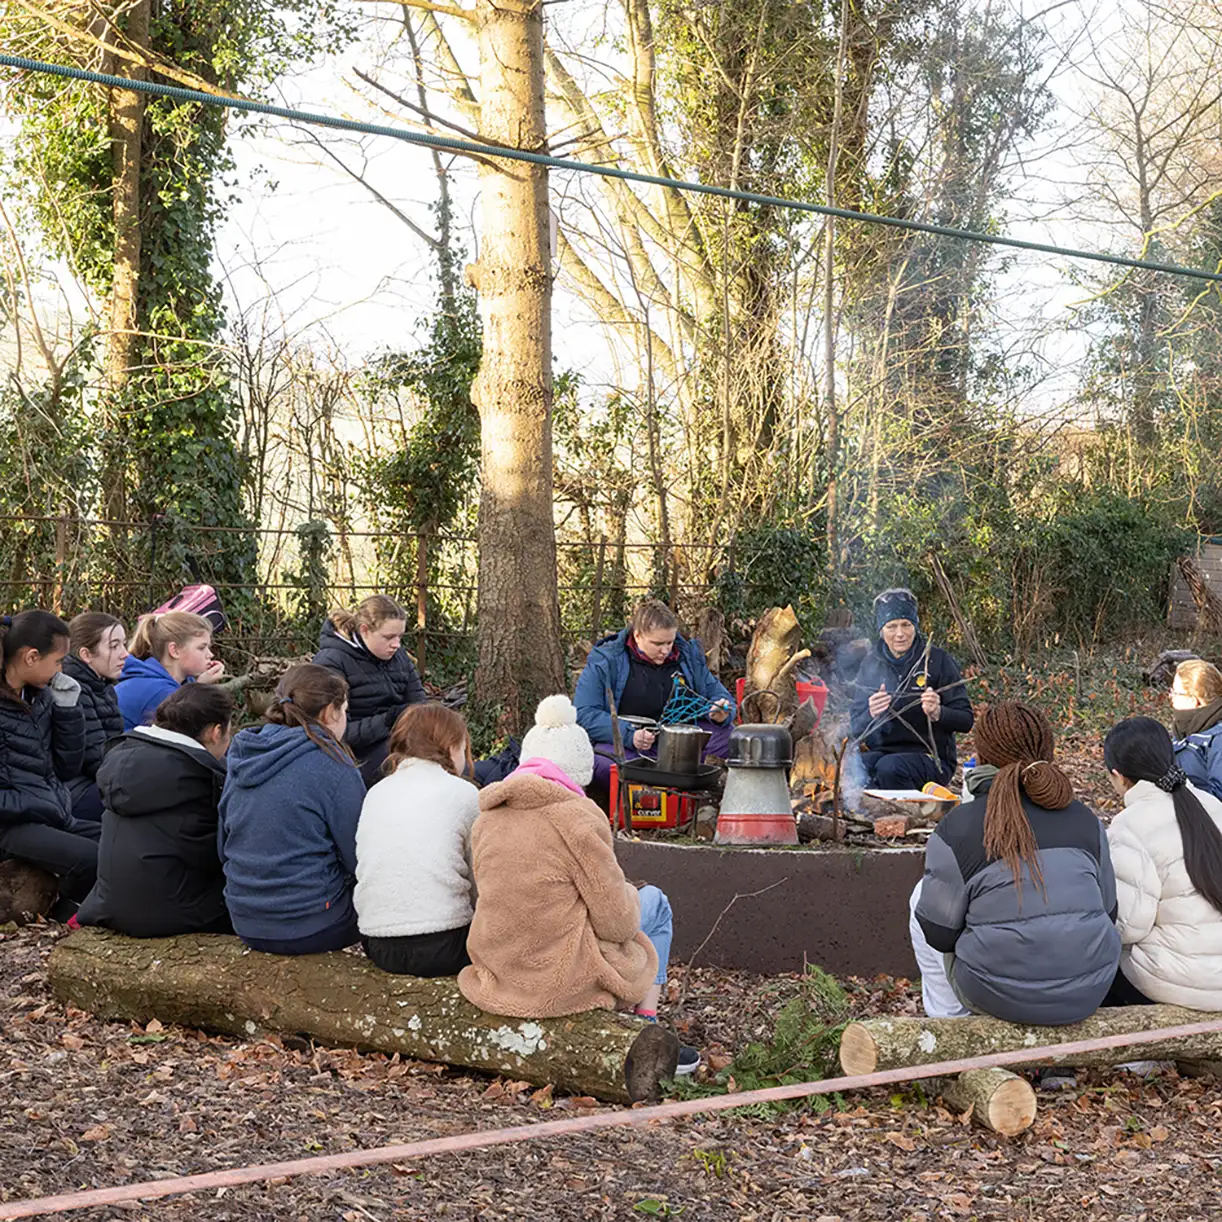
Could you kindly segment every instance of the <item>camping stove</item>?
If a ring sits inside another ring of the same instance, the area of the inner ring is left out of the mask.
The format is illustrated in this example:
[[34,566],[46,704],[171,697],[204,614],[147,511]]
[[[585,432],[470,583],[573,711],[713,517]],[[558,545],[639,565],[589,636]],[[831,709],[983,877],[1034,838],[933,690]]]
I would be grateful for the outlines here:
[[720,808],[715,841],[720,844],[798,844],[797,832],[788,785],[787,772],[792,760],[792,742],[787,726],[750,724],[737,727],[731,733],[727,758],[728,774]]

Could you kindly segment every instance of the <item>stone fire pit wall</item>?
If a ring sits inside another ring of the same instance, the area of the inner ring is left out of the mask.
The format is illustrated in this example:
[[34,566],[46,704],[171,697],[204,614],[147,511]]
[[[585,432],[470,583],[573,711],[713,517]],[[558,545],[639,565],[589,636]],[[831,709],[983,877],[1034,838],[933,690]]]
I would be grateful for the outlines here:
[[746,895],[771,886],[764,894],[738,900],[725,916],[696,961],[696,966],[715,966],[765,973],[801,971],[809,961],[836,975],[872,976],[882,974],[913,977],[917,971],[908,932],[909,896],[923,872],[923,848],[806,850],[734,848],[616,839],[616,854],[628,879],[654,883],[667,893],[674,912],[673,962],[688,962],[735,894]]

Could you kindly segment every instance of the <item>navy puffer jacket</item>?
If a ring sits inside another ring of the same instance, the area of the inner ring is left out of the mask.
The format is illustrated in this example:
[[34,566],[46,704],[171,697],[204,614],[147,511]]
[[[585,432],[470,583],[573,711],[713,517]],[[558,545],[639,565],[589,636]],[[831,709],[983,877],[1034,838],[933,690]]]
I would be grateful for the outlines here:
[[79,776],[69,779],[69,790],[75,803],[95,779],[109,741],[124,735],[124,725],[115,684],[101,677],[89,666],[77,657],[67,656],[63,663],[63,671],[79,683],[81,688],[78,704],[83,714],[84,752]]
[[359,759],[364,757],[387,739],[397,718],[409,705],[427,702],[428,698],[414,664],[404,649],[400,648],[387,662],[375,657],[358,638],[354,641],[338,633],[331,621],[327,620],[320,635],[319,649],[311,661],[336,671],[345,678],[349,686],[348,725],[345,740]]
[[84,749],[84,715],[79,703],[71,709],[56,705],[49,689],[26,690],[23,702],[0,693],[0,823],[10,826],[25,823],[38,823],[64,830],[73,830],[76,824],[72,814],[72,799],[65,781],[80,775]]

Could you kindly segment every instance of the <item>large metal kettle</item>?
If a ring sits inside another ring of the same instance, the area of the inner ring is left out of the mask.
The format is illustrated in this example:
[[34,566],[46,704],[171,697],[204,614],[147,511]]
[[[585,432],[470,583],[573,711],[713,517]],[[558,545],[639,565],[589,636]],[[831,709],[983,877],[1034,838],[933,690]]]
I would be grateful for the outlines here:
[[657,757],[659,771],[683,774],[694,774],[700,767],[703,749],[711,737],[711,733],[697,726],[687,725],[668,725],[658,728]]

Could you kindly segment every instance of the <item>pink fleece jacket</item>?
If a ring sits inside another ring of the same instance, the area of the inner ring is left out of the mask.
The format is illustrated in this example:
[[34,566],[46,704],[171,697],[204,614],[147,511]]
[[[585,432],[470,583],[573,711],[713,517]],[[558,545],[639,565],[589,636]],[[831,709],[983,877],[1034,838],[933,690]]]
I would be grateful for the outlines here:
[[570,791],[580,796],[584,796],[584,790],[578,785],[557,765],[551,761],[541,757],[533,757],[520,763],[514,773],[527,773],[558,784]]

